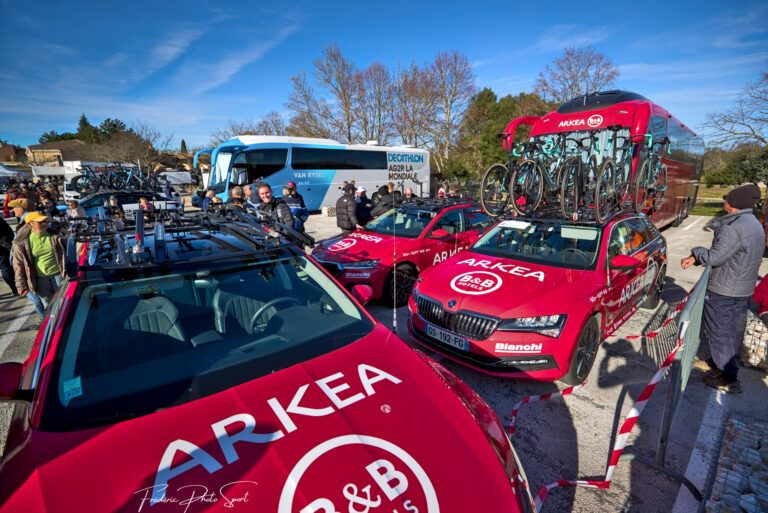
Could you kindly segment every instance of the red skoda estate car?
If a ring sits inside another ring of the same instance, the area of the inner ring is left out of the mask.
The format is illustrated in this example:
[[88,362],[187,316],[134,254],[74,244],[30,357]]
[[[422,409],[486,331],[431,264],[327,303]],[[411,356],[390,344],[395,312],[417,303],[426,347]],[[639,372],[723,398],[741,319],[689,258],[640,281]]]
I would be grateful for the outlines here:
[[559,380],[573,385],[585,380],[595,360],[599,343],[625,322],[641,306],[655,309],[661,297],[666,268],[666,242],[649,219],[642,215],[620,214],[603,225],[571,222],[563,219],[521,218],[502,221],[494,227],[471,248],[423,273],[414,287],[409,303],[410,311],[409,332],[416,341],[454,360],[488,374],[518,379]]
[[315,247],[311,255],[343,285],[348,288],[358,284],[367,284],[374,288],[374,298],[383,298],[391,304],[405,305],[417,275],[424,270],[472,245],[487,228],[494,224],[493,220],[476,205],[427,200],[404,204],[396,209],[392,209],[371,221],[361,230],[329,239]]
[[[87,257],[68,266],[69,276],[51,304],[26,363],[0,363],[0,400],[16,402],[0,466],[0,510],[4,512],[231,512],[324,513],[340,511],[501,512],[530,511],[531,502],[513,450],[496,415],[474,392],[439,364],[412,349],[369,316],[355,300],[292,242],[269,234],[247,214],[212,215],[155,226],[153,234],[102,231],[85,242]],[[352,292],[364,297],[365,285]]]

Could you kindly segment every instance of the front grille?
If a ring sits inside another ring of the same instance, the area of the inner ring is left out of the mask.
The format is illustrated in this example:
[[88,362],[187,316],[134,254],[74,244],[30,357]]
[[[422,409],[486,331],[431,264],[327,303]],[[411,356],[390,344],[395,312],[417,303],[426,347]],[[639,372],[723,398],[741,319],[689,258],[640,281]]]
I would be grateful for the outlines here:
[[462,311],[456,312],[446,311],[441,304],[424,296],[420,296],[417,303],[418,313],[425,321],[437,326],[448,330],[461,336],[476,340],[483,340],[489,337],[497,327],[499,320],[471,312]]

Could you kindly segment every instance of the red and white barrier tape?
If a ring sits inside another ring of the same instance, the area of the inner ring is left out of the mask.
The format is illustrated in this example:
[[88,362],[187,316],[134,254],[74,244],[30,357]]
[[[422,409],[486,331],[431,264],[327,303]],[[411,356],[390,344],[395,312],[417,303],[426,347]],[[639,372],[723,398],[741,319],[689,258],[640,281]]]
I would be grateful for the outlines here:
[[527,396],[515,405],[512,410],[512,418],[509,425],[508,431],[510,436],[514,433],[517,416],[521,407],[525,404],[546,400],[556,397],[569,395],[586,385],[587,381],[586,380],[582,383],[562,390],[558,392],[549,393],[540,395]]
[[[677,344],[670,352],[660,367],[638,397],[622,425],[614,446],[604,480],[600,481],[582,480],[559,480],[548,485],[540,487],[534,501],[535,511],[539,511],[550,490],[567,486],[606,489],[610,487],[615,470],[633,428],[657,385],[667,372],[682,344],[682,335]],[[549,399],[555,397],[569,395],[585,385],[586,381],[581,384],[567,388],[559,392],[525,397],[513,407],[509,430],[510,437],[514,432],[517,416],[522,405]],[[626,339],[655,338],[682,310],[691,293],[689,292],[683,300],[667,318],[659,328],[645,335],[634,335],[625,337]]]

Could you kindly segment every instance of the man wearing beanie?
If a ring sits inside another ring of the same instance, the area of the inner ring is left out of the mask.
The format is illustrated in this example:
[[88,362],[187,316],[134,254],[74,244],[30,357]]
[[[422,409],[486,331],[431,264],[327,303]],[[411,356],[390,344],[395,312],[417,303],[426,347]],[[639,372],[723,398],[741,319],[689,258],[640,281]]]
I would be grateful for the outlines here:
[[765,234],[761,224],[753,214],[752,210],[760,200],[761,194],[757,185],[749,184],[734,189],[724,196],[724,208],[726,215],[713,221],[714,236],[711,248],[695,247],[691,250],[691,256],[682,259],[682,268],[686,269],[692,265],[708,265],[712,267],[703,307],[701,339],[708,341],[712,358],[706,362],[710,369],[703,379],[704,383],[711,387],[728,392],[740,392],[740,386],[737,377],[738,370],[736,359],[744,335],[748,302],[754,290],[765,245]]

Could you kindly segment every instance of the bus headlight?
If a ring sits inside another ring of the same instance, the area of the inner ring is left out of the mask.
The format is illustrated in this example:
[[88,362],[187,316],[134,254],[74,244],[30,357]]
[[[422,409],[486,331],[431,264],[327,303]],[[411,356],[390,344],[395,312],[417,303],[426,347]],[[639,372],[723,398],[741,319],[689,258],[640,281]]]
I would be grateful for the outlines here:
[[504,319],[497,329],[500,331],[531,332],[537,333],[554,338],[558,338],[564,327],[567,316],[566,314],[541,316],[518,318]]

